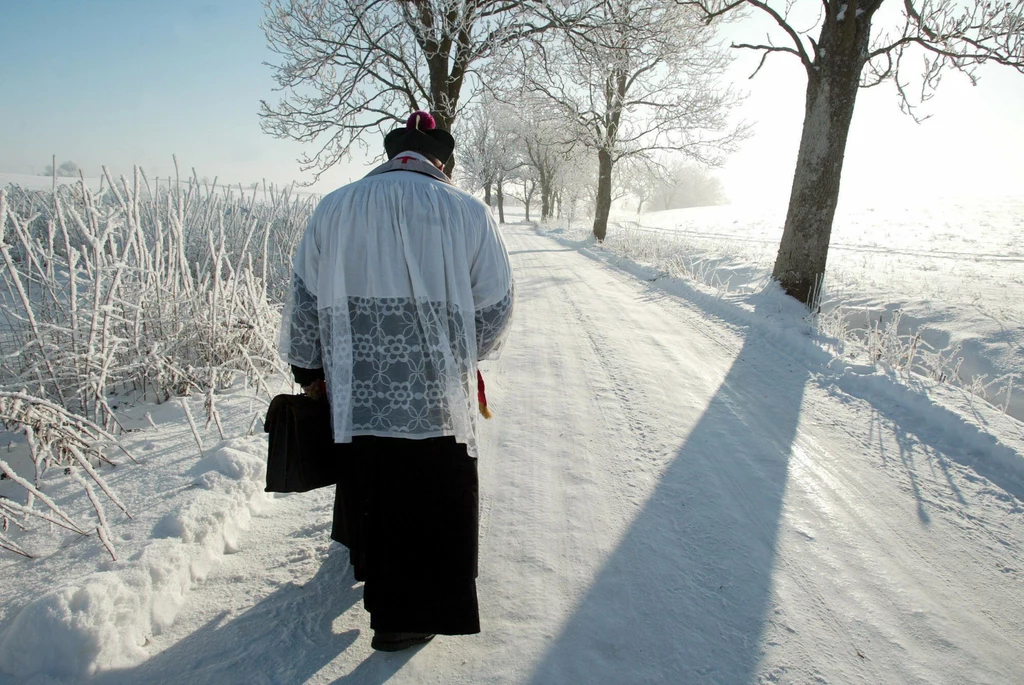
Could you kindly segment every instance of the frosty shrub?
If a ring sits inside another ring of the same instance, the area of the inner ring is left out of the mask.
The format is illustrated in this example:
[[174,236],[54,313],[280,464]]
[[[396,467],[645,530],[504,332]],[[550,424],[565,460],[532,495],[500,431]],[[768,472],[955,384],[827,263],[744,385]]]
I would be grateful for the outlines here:
[[900,333],[903,311],[896,308],[888,320],[882,314],[876,319],[870,316],[866,326],[852,326],[850,320],[851,309],[843,306],[840,301],[831,300],[807,318],[819,335],[832,341],[832,352],[836,357],[856,358],[859,354],[870,363],[908,384],[916,377],[962,386],[960,371],[962,361],[960,344],[938,350],[926,341],[920,332]]
[[[36,469],[32,486],[49,465],[60,464],[73,478],[79,478],[100,519],[104,518],[91,484],[95,484],[116,504],[116,499],[90,464],[106,460],[100,444],[113,445],[122,428],[107,399],[112,392],[131,392],[157,402],[192,393],[205,393],[207,412],[219,427],[214,394],[240,377],[266,391],[265,376],[280,368],[275,343],[282,295],[289,280],[292,254],[317,199],[294,197],[290,190],[219,188],[196,179],[151,181],[137,167],[132,179],[113,179],[105,168],[100,190],[94,193],[83,183],[57,187],[54,192],[31,192],[12,186],[0,192],[0,398],[5,398],[0,413],[5,428],[28,436]],[[42,498],[26,485],[28,510]]]
[[[4,534],[13,520],[15,526],[23,528],[29,518],[43,520],[83,535],[87,531],[41,490],[41,477],[47,469],[57,466],[79,483],[95,510],[98,522],[96,532],[112,557],[116,559],[104,510],[90,483],[77,472],[84,471],[115,505],[127,515],[127,510],[91,463],[111,462],[103,453],[104,447],[118,444],[115,437],[94,423],[72,414],[58,405],[28,394],[0,391],[0,422],[7,428],[17,427],[24,433],[34,469],[31,481],[18,473],[5,461],[0,460],[0,473],[22,487],[28,493],[25,505],[0,497],[0,517]],[[29,557],[15,542],[0,533],[0,547]],[[38,499],[49,512],[35,510],[34,503]]]
[[[718,243],[682,231],[666,231],[641,225],[637,222],[619,222],[617,235],[607,237],[608,248],[621,255],[636,262],[652,266],[670,276],[683,278],[706,286],[718,296],[726,295],[731,292],[750,293],[761,291],[767,282],[767,277],[763,269],[742,264],[721,254]],[[766,263],[763,256],[757,265]],[[721,241],[721,237],[716,236],[714,240]]]

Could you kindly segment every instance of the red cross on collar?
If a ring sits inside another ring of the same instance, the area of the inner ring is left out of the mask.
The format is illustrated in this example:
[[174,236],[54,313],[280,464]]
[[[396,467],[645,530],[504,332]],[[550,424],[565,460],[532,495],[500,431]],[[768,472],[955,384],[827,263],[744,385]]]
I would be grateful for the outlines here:
[[403,164],[407,164],[409,160],[412,160],[416,159],[410,156],[403,156],[398,158],[398,160],[402,162]]

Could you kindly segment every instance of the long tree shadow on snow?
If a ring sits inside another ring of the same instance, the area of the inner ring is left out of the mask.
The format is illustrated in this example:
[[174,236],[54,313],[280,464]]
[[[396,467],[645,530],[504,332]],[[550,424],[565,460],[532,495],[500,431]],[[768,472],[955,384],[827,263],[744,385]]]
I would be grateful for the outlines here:
[[[137,667],[103,673],[90,682],[94,685],[178,683],[219,685],[302,684],[348,648],[358,638],[358,629],[334,634],[331,622],[362,598],[362,590],[356,586],[346,551],[337,550],[326,558],[315,576],[302,586],[291,584],[282,587],[242,614],[226,622],[219,617]],[[411,657],[402,655],[379,664],[374,660],[374,669],[358,668],[361,685],[378,685],[388,680]]]
[[761,364],[778,364],[779,355],[749,337],[703,415],[660,478],[660,482],[537,667],[530,682],[536,685],[589,682],[746,685],[755,681],[762,648],[762,635],[769,618],[775,550],[791,447],[795,437],[808,372],[800,367],[758,369]]

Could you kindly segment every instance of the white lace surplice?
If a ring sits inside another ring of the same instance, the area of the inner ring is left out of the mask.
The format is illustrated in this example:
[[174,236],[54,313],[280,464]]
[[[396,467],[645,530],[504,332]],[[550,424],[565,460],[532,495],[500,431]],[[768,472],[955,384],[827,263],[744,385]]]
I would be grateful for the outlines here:
[[350,442],[353,435],[419,438],[453,435],[475,456],[476,370],[478,359],[497,357],[503,343],[514,302],[513,281],[507,253],[488,207],[467,193],[419,173],[396,171],[365,178],[329,194],[317,207],[295,256],[292,289],[282,319],[281,351],[284,361],[303,368],[324,368],[330,396],[335,442]]

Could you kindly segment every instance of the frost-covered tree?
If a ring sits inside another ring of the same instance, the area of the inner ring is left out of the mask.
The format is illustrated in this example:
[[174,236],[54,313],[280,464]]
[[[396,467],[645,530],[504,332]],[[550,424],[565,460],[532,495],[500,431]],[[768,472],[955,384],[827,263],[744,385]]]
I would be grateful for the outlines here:
[[[784,0],[677,0],[681,5],[698,8],[708,21],[745,9],[766,13],[779,30],[763,42],[733,44],[737,48],[762,52],[761,66],[769,54],[782,52],[800,61],[807,75],[804,123],[783,236],[773,273],[787,293],[805,303],[812,304],[825,272],[832,223],[838,199],[845,148],[859,88],[894,81],[902,110],[914,114],[914,107],[930,97],[947,69],[962,71],[974,82],[976,65],[987,63],[1002,64],[1024,72],[1024,0],[993,2],[989,0],[908,0],[886,3],[890,17],[880,13],[884,0]],[[810,25],[792,20],[791,11],[807,5],[818,19]]]
[[636,211],[638,215],[642,212],[646,205],[655,195],[657,191],[663,184],[667,169],[655,160],[641,159],[629,169],[622,168],[619,171],[623,178],[621,182],[627,193],[637,200]]
[[592,153],[583,146],[577,146],[569,151],[566,155],[565,163],[560,166],[553,182],[552,205],[552,215],[564,219],[571,225],[574,220],[581,215],[582,207],[588,204],[592,206],[596,196],[597,180],[597,170],[592,161]]
[[283,96],[276,105],[263,101],[260,114],[265,133],[319,146],[316,152],[299,157],[303,170],[313,170],[316,177],[349,154],[353,146],[367,132],[379,132],[401,121],[404,114],[417,109],[429,109],[443,129],[452,130],[464,100],[463,91],[475,70],[550,29],[571,27],[579,22],[588,4],[574,0],[527,0],[519,3],[505,0],[264,0],[265,16],[262,24],[271,50],[280,58],[269,66]]
[[497,133],[495,129],[495,123],[483,107],[477,107],[464,115],[457,130],[457,144],[459,163],[457,178],[460,184],[471,192],[482,189],[484,193],[484,201],[488,206],[492,206],[492,193],[496,175],[497,141]]
[[575,142],[572,138],[573,122],[567,120],[559,109],[550,105],[545,99],[529,98],[521,99],[516,111],[519,119],[519,139],[524,162],[529,169],[528,176],[536,182],[536,188],[540,196],[542,221],[550,218],[554,212],[554,201],[560,178],[563,174]]
[[517,172],[524,164],[521,150],[520,125],[511,106],[488,97],[465,116],[459,131],[460,176],[464,185],[472,192],[483,187],[486,204],[492,206],[492,188],[499,215],[499,222],[504,223],[504,197],[506,184],[517,178]]
[[518,142],[512,131],[504,131],[499,127],[496,141],[497,145],[494,184],[496,205],[498,210],[498,217],[499,223],[505,223],[505,217],[504,213],[505,203],[506,185],[519,179],[519,171],[523,166],[523,162],[519,153]]
[[517,177],[518,185],[513,188],[509,193],[512,198],[524,204],[525,219],[528,223],[531,219],[530,210],[533,201],[537,194],[538,187],[538,183],[533,169],[524,165],[524,167],[518,170]]
[[53,164],[48,164],[44,169],[42,175],[45,176],[70,177],[78,177],[80,174],[80,168],[75,162],[68,160],[56,167],[56,173]]
[[721,181],[700,165],[677,159],[662,166],[638,170],[635,181],[631,188],[634,196],[646,198],[649,211],[656,211],[723,204],[726,199]]
[[605,237],[612,198],[613,169],[623,159],[669,150],[681,151],[705,164],[716,164],[744,132],[742,127],[730,126],[727,117],[731,106],[739,100],[735,92],[717,82],[728,62],[725,53],[714,44],[714,32],[698,20],[698,14],[669,0],[601,0],[594,11],[601,19],[585,38],[566,33],[556,45],[535,51],[523,72],[527,91],[545,96],[572,123],[574,136],[597,155],[597,189],[593,233],[599,241]]

